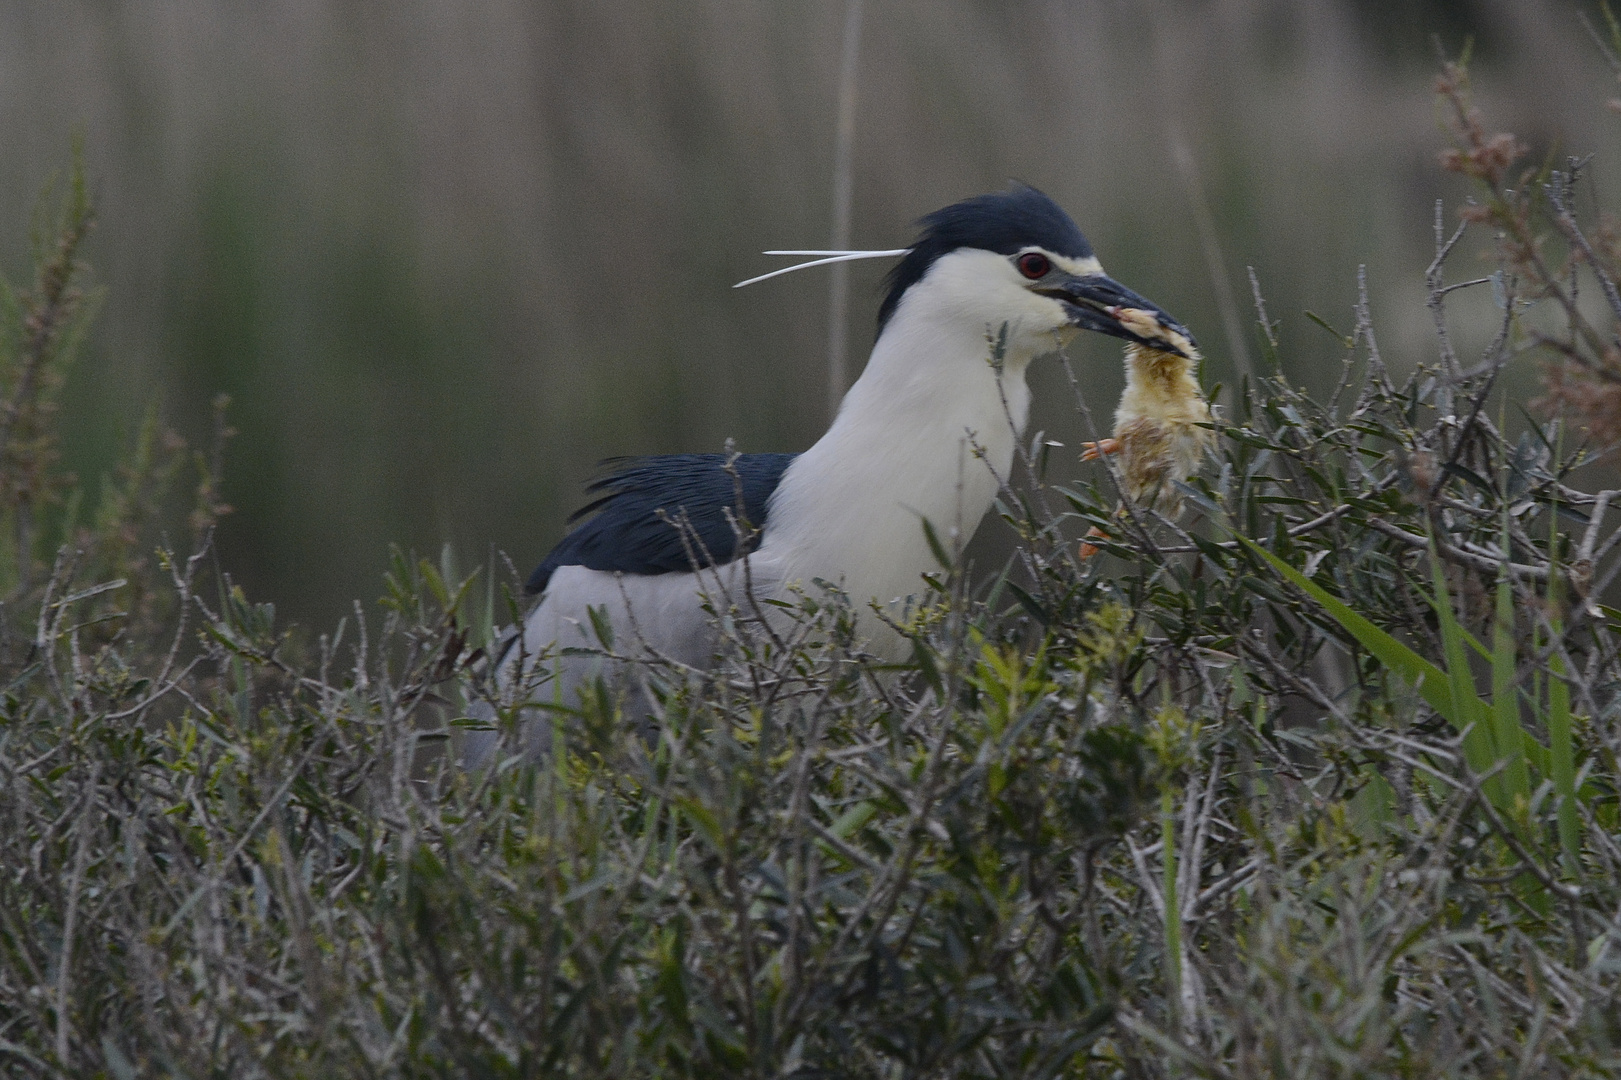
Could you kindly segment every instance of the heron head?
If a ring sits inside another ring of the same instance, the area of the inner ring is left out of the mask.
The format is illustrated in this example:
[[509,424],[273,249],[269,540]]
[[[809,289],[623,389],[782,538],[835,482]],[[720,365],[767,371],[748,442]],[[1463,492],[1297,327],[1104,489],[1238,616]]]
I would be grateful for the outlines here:
[[1080,330],[1090,330],[1187,357],[1193,348],[1191,334],[1160,307],[1107,276],[1078,226],[1052,199],[1034,188],[1019,184],[1008,191],[973,197],[922,218],[922,234],[889,276],[887,296],[879,312],[879,335],[904,306],[927,306],[937,314],[982,324],[994,333],[1007,326],[1009,349],[1028,356],[1055,350]]

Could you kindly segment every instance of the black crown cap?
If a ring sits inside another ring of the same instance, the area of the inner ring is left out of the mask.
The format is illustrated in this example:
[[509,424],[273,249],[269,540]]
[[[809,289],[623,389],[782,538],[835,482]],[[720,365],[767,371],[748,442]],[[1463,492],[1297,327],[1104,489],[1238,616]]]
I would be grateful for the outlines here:
[[937,259],[961,248],[976,248],[1010,256],[1032,245],[1076,260],[1093,257],[1092,248],[1074,221],[1057,203],[1036,188],[1017,183],[1008,190],[972,197],[933,212],[918,221],[922,234],[885,280],[887,293],[878,313],[878,330],[880,334],[907,289],[922,279]]

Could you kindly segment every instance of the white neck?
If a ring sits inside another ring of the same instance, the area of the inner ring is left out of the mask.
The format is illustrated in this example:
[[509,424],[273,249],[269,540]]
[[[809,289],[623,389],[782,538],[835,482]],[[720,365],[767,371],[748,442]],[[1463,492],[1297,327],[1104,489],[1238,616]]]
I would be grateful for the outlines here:
[[[938,569],[921,525],[926,518],[944,545],[967,544],[1010,472],[1016,441],[1026,422],[1030,397],[1024,373],[1036,350],[1027,344],[1003,357],[1000,378],[992,365],[987,332],[996,330],[927,291],[914,289],[904,298],[877,341],[864,372],[845,397],[831,429],[787,469],[772,499],[758,559],[771,561],[785,584],[797,581],[809,589],[813,578],[842,583],[859,613],[874,597],[883,604],[923,592],[920,574]],[[1010,342],[1028,337],[1010,332]]]

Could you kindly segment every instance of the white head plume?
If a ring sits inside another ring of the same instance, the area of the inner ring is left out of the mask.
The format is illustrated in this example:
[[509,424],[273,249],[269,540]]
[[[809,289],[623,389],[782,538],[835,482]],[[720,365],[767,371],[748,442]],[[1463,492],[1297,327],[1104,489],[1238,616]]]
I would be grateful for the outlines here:
[[911,249],[871,250],[839,250],[788,249],[767,251],[762,254],[773,256],[820,256],[810,261],[797,264],[766,273],[735,284],[733,288],[739,288],[803,269],[828,264],[875,258],[896,257],[905,255]]

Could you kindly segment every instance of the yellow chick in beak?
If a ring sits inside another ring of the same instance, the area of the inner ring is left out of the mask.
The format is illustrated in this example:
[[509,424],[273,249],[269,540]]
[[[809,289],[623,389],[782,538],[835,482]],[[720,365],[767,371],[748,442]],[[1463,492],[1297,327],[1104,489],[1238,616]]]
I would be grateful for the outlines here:
[[[1184,355],[1133,342],[1124,349],[1127,380],[1116,413],[1112,437],[1083,445],[1082,461],[1116,455],[1125,496],[1138,505],[1158,511],[1173,519],[1181,512],[1183,500],[1175,485],[1194,475],[1213,442],[1212,411],[1197,378],[1200,353],[1186,337],[1163,327],[1155,313],[1130,309],[1111,310],[1122,325],[1144,338],[1161,339]],[[1096,545],[1083,541],[1080,552],[1083,559],[1097,553]],[[1109,534],[1094,526],[1087,538],[1105,537]]]

